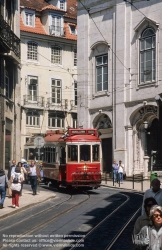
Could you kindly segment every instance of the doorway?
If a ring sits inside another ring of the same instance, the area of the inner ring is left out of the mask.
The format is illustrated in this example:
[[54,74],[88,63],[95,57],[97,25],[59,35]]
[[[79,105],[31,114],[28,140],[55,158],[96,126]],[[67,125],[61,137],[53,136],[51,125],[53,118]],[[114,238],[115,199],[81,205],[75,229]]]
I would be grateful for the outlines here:
[[102,149],[103,165],[103,172],[110,173],[112,170],[112,138],[105,138],[107,139],[102,139]]

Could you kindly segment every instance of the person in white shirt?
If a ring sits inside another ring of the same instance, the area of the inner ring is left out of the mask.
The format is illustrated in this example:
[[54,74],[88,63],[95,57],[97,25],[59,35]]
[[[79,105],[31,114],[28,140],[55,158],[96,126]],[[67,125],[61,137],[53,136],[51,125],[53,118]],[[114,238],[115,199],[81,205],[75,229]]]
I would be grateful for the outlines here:
[[153,197],[156,201],[159,206],[162,206],[162,189],[160,187],[161,184],[159,179],[157,178],[156,178],[152,180],[151,185],[152,188],[149,189],[145,191],[144,197],[143,198],[142,211],[142,215],[145,214],[144,204],[144,200],[149,197]]
[[121,183],[123,183],[123,179],[124,165],[123,167],[122,162],[120,159],[118,169],[118,174],[120,182]]

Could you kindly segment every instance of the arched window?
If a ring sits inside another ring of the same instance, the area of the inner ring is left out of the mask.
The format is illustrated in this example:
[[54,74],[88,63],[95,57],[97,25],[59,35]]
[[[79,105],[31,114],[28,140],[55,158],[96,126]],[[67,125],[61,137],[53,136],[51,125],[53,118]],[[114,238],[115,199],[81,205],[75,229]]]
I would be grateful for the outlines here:
[[140,83],[150,82],[155,81],[156,72],[155,69],[155,62],[156,58],[155,54],[156,50],[156,41],[155,32],[152,28],[148,28],[144,30],[141,36],[140,45]]
[[27,58],[28,60],[32,60],[37,61],[38,59],[38,44],[34,42],[28,42],[27,45]]
[[52,46],[51,49],[51,63],[56,64],[61,64],[61,48],[58,46]]
[[39,126],[40,120],[40,114],[38,112],[34,111],[29,111],[28,113],[27,111],[26,118],[26,125],[31,126]]

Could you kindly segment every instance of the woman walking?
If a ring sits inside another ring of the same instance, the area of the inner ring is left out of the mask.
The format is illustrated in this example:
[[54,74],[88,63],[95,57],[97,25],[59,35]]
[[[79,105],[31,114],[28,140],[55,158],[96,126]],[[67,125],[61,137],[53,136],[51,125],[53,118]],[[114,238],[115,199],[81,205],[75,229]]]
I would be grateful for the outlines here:
[[150,212],[150,225],[148,226],[144,226],[138,234],[134,235],[134,244],[135,244],[137,248],[136,249],[155,250],[162,250],[162,207],[157,205],[155,205],[151,207]]
[[0,202],[0,209],[4,208],[3,207],[4,202],[6,194],[6,183],[8,183],[8,178],[5,174],[5,171],[2,169],[0,169],[0,193],[1,197]]
[[18,208],[19,206],[19,199],[21,187],[21,182],[23,181],[23,177],[22,176],[20,167],[17,166],[15,169],[15,172],[11,175],[11,179],[10,180],[12,184],[11,183],[12,195],[12,205],[14,208]]
[[21,162],[18,162],[17,166],[20,168],[23,180],[21,183],[20,197],[21,196],[22,196],[23,183],[25,179],[24,173],[25,174],[27,174],[27,172],[25,168]]

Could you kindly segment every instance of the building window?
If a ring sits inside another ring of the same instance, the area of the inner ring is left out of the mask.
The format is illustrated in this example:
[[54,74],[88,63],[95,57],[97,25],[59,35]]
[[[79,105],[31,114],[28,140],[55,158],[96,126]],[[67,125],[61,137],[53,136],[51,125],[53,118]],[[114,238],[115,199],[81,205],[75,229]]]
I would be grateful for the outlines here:
[[58,112],[49,113],[48,118],[48,126],[54,128],[64,128],[65,124],[65,116],[63,112],[62,112],[56,111]]
[[155,32],[152,28],[148,28],[144,30],[141,36],[140,45],[140,83],[155,81],[155,77],[156,73],[155,68],[155,63],[156,55],[155,57],[156,41]]
[[61,48],[57,46],[52,46],[51,51],[51,63],[56,64],[61,64]]
[[107,55],[104,55],[96,57],[96,88],[97,92],[101,91],[108,90],[108,57]]
[[73,113],[71,114],[72,118],[72,128],[77,128],[77,113]]
[[74,101],[76,107],[77,105],[77,82],[74,82]]
[[37,91],[38,81],[38,77],[34,76],[28,76],[28,100],[31,101],[37,101]]
[[29,111],[31,112],[27,112],[26,117],[26,124],[29,126],[39,126],[40,120],[40,116],[38,112],[37,112]]
[[74,48],[74,66],[77,66],[77,48]]
[[28,42],[27,47],[27,58],[28,60],[32,60],[37,61],[38,59],[38,44],[37,44],[33,42]]
[[35,25],[35,12],[31,10],[26,10],[24,14],[24,22],[26,26],[34,27]]
[[69,25],[70,29],[70,33],[76,35],[77,34],[76,27],[75,25]]
[[66,11],[66,0],[59,0],[59,2],[58,7],[62,10]]
[[51,35],[60,36],[64,35],[64,31],[62,25],[61,26],[63,19],[62,21],[62,17],[57,15],[52,15],[52,20],[50,28],[50,33]]
[[56,79],[52,79],[51,84],[51,91],[52,103],[59,104],[61,103],[61,80]]

